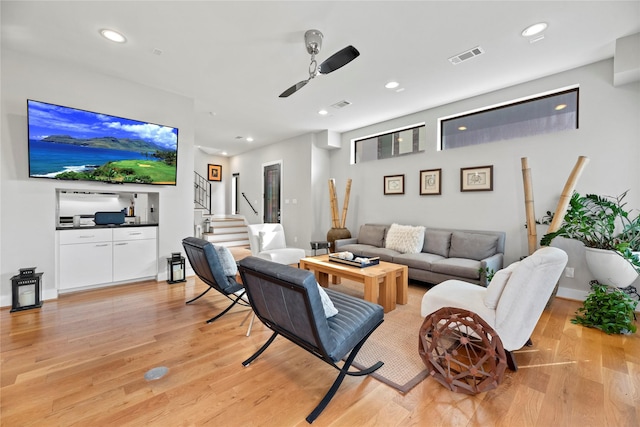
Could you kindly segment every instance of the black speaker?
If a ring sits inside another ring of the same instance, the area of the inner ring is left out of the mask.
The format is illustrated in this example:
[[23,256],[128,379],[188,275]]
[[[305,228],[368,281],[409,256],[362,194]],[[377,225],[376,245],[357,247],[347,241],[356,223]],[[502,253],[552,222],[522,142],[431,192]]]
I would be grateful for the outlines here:
[[104,225],[113,224],[117,225],[125,223],[125,216],[123,212],[96,212],[94,216],[94,221],[96,225]]

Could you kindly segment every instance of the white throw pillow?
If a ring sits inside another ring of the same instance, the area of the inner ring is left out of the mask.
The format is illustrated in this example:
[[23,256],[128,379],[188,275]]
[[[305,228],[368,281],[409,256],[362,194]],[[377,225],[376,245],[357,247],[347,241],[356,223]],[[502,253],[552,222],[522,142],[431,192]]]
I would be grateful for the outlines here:
[[227,247],[219,245],[213,245],[220,262],[223,272],[225,276],[233,276],[235,277],[238,271],[237,264],[230,251]]
[[484,300],[485,306],[490,309],[496,309],[498,302],[507,283],[512,273],[520,263],[520,261],[513,263],[507,267],[496,272],[493,277],[487,288]]
[[286,247],[286,243],[283,233],[275,232],[271,232],[259,231],[259,252],[276,249],[282,249]]
[[420,253],[423,247],[425,232],[425,226],[420,226],[398,225],[400,224],[392,224],[387,233],[385,247],[403,253]]
[[319,292],[322,303],[326,318],[334,317],[338,312],[330,298],[326,292],[323,287],[317,284],[318,288],[318,292]]

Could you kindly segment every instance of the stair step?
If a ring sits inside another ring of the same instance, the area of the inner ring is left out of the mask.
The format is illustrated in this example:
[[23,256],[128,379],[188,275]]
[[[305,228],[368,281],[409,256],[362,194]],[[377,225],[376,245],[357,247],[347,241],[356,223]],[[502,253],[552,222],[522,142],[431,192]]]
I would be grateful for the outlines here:
[[248,240],[248,232],[226,233],[218,233],[214,231],[213,233],[203,233],[204,238],[212,242],[220,242],[232,240]]
[[211,234],[218,234],[241,233],[247,233],[247,230],[245,225],[239,226],[226,226],[212,225],[211,229]]
[[213,241],[208,238],[208,236],[205,236],[205,239],[215,244],[227,247],[234,247],[239,246],[248,247],[249,243],[248,239],[244,239],[221,241]]

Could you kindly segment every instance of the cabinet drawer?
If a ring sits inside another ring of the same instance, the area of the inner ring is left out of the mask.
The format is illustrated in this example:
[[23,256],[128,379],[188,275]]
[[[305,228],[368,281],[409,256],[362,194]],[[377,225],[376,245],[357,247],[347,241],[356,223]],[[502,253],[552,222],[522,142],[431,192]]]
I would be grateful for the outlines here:
[[103,242],[107,241],[112,242],[112,229],[87,229],[85,230],[65,230],[59,232],[59,241],[61,245],[71,244]]
[[113,230],[113,241],[133,240],[152,239],[156,239],[156,227],[134,227],[130,228],[119,228]]

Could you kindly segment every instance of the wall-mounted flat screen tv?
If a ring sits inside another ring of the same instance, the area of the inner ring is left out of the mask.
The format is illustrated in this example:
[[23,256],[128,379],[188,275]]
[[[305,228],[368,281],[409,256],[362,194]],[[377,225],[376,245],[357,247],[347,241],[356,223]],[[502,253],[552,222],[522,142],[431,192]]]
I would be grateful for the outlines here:
[[178,129],[171,127],[82,110],[33,100],[27,100],[28,119],[29,177],[117,183],[176,185]]

